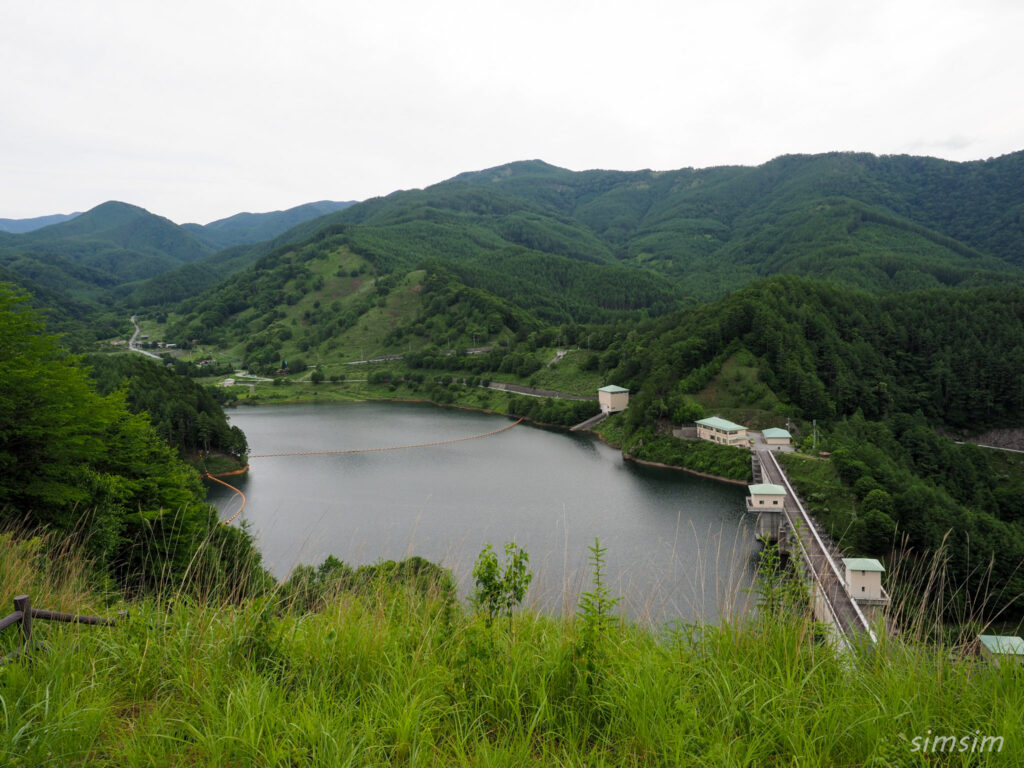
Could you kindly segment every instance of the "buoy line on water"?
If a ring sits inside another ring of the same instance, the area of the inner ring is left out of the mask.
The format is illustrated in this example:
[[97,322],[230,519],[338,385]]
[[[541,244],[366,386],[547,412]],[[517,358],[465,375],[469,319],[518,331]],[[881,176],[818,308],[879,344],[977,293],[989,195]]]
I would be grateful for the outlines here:
[[246,503],[246,499],[244,493],[235,487],[206,472],[205,477],[218,483],[225,486],[240,496],[242,503],[238,510],[227,520],[222,522],[223,525],[230,525],[241,513],[244,509]]
[[294,452],[259,454],[250,454],[249,459],[296,456],[354,454],[433,447],[489,437],[509,430],[520,424],[524,418],[520,418],[512,424],[502,428],[481,434],[447,440],[424,443],[374,448]]
[[[295,456],[325,455],[353,454],[432,447],[461,442],[488,437],[507,431],[520,424],[524,420],[520,417],[517,421],[505,427],[485,433],[464,437],[434,442],[375,448],[280,453],[250,455],[249,458],[265,458]],[[204,477],[206,477],[232,490],[241,497],[242,503],[238,510],[222,524],[229,525],[237,519],[245,507],[246,501],[245,495],[239,489],[208,473]]]

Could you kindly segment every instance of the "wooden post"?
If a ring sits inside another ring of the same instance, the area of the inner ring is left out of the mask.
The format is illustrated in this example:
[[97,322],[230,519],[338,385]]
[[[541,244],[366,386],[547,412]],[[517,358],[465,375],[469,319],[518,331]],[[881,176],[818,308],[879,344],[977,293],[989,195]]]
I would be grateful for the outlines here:
[[16,611],[22,611],[21,627],[24,640],[24,647],[27,651],[29,647],[31,639],[31,618],[32,620],[30,600],[29,595],[22,595],[14,598],[13,602]]

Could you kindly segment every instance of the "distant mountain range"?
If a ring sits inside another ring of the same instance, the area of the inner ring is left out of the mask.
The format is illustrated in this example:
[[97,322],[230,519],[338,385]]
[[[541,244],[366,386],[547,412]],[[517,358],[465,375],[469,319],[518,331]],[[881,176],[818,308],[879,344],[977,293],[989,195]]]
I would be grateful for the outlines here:
[[22,219],[14,219],[0,218],[0,231],[17,234],[21,234],[33,231],[40,228],[70,220],[80,215],[81,212],[75,212],[70,214],[58,214]]
[[342,202],[328,201],[319,201],[298,206],[287,210],[264,213],[241,213],[203,225],[188,223],[181,227],[195,235],[198,239],[217,250],[233,246],[269,240],[286,231],[304,222],[355,205],[355,201]]
[[96,300],[110,290],[170,272],[182,265],[199,262],[226,248],[269,239],[301,223],[347,207],[353,203],[324,201],[302,205],[288,210],[257,214],[243,213],[205,225],[189,224],[180,226],[169,220],[127,203],[110,201],[83,213],[6,221],[8,231],[0,234],[0,266],[7,277],[36,293],[42,288],[62,291],[77,299]]
[[[793,273],[879,294],[943,286],[961,288],[1024,281],[1024,151],[989,160],[959,163],[921,157],[840,153],[783,156],[757,167],[728,166],[705,169],[571,172],[536,159],[465,173],[422,190],[402,191],[356,204],[321,201],[274,213],[240,214],[205,225],[178,225],[135,206],[111,201],[71,219],[23,234],[0,233],[0,276],[38,294],[42,288],[79,301],[135,308],[171,304],[212,290],[196,307],[220,301],[215,288],[237,274],[231,305],[238,302],[238,285],[257,284],[262,274],[303,250],[341,261],[352,253],[378,277],[427,267],[471,291],[482,291],[501,305],[529,312],[537,323],[597,322],[628,314],[660,315],[682,306],[706,302],[764,277]],[[293,296],[308,293],[309,287],[294,279],[280,285]]]

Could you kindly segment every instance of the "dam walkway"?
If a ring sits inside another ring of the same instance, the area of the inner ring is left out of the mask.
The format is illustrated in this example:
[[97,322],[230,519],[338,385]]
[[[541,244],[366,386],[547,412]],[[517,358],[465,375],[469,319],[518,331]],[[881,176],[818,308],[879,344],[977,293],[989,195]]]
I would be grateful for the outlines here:
[[860,644],[864,639],[874,645],[877,638],[865,614],[849,592],[839,562],[839,553],[826,543],[826,538],[806,510],[773,452],[765,449],[756,451],[753,456],[754,479],[756,483],[766,483],[781,486],[787,490],[782,512],[785,531],[779,541],[785,541],[791,556],[798,556],[814,589],[814,608],[816,618],[831,625],[846,646]]

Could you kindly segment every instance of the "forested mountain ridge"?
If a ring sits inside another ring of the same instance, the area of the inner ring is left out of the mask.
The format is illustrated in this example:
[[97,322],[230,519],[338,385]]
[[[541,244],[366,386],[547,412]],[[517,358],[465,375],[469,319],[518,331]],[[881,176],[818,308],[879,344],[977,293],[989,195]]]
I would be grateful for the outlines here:
[[689,302],[707,301],[762,277],[778,274],[812,275],[872,291],[902,290],[947,285],[995,284],[1024,276],[1024,152],[984,161],[958,163],[922,157],[838,153],[783,156],[757,167],[732,166],[668,171],[569,171],[538,161],[525,161],[460,175],[421,190],[398,191],[303,223],[266,243],[234,247],[193,266],[137,287],[131,297],[139,304],[158,304],[162,295],[182,299],[250,265],[272,251],[348,225],[349,236],[403,267],[415,267],[424,257],[485,267],[492,254],[508,246],[598,264],[613,263],[666,277]]
[[703,386],[699,372],[738,344],[757,357],[763,380],[793,408],[788,414],[810,419],[829,419],[861,413],[874,421],[898,412],[922,414],[929,422],[972,433],[990,425],[1024,423],[1024,286],[1016,284],[968,289],[938,288],[877,296],[833,284],[780,275],[751,285],[713,303],[677,312],[620,333],[607,348],[602,362],[609,378],[631,386],[642,399],[669,398],[668,406],[674,409],[694,386]]
[[[1022,283],[1024,270],[1014,264],[1012,247],[994,255],[980,249],[1000,239],[1024,193],[1004,182],[982,195],[971,216],[953,211],[945,198],[969,197],[978,177],[1005,180],[1024,170],[1023,153],[977,164],[836,153],[828,155],[783,157],[756,168],[729,167],[665,172],[567,171],[535,160],[462,175],[423,190],[398,192],[358,204],[290,231],[307,238],[293,246],[282,239],[248,249],[235,265],[255,256],[258,260],[206,294],[182,304],[184,318],[170,330],[175,341],[224,343],[228,331],[252,350],[251,333],[261,333],[294,313],[281,305],[327,303],[335,309],[336,332],[343,335],[371,305],[339,301],[351,256],[363,270],[361,291],[372,281],[403,282],[409,274],[422,269],[526,312],[531,319],[518,325],[599,323],[658,316],[682,307],[700,305],[770,275],[792,273],[883,295],[951,286],[960,289]],[[326,355],[340,346],[327,328],[319,327],[325,308],[318,308],[273,334],[268,344]],[[431,343],[472,346],[494,340],[485,327],[510,328],[496,322],[445,322],[445,334]],[[410,345],[397,320],[391,333],[375,336],[375,353],[395,353]],[[977,247],[911,219],[908,215],[971,236]],[[421,296],[406,296],[413,303],[404,316],[415,316]],[[321,265],[309,273],[312,263],[325,259],[337,269]],[[913,186],[918,177],[929,180],[922,189]]]
[[584,222],[610,242],[626,242],[641,233],[657,230],[668,221],[711,223],[744,231],[760,217],[800,210],[811,199],[848,198],[908,220],[1004,260],[1020,264],[1024,258],[1020,243],[1024,225],[1021,215],[1024,204],[1024,151],[989,160],[958,163],[925,157],[839,153],[782,156],[757,167],[728,166],[700,170],[650,171],[568,171],[537,161],[514,163],[482,171],[462,174],[443,184],[467,184],[501,190],[546,205]]
[[[761,166],[651,172],[590,171],[575,173],[534,161],[461,175],[438,186],[469,186],[503,192],[545,205],[588,226],[615,250],[617,256],[673,275],[688,276],[691,271],[742,269],[739,281],[723,274],[724,284],[735,287],[756,277],[785,272],[797,273],[823,251],[834,264],[816,269],[821,276],[845,280],[857,268],[921,271],[930,285],[957,283],[972,273],[1007,273],[1003,262],[1024,267],[1024,152],[966,164],[903,156],[887,157],[850,153],[780,157]],[[872,289],[904,288],[881,280],[860,280],[861,287]]]
[[[112,201],[75,216],[41,217],[57,221],[17,234],[0,231],[0,278],[33,293],[33,303],[59,321],[53,328],[70,331],[76,340],[90,339],[87,325],[110,327],[111,321],[106,311],[117,302],[123,309],[184,298],[197,293],[197,287],[215,284],[233,269],[222,267],[247,250],[237,244],[268,240],[305,222],[352,204],[323,201],[265,214],[240,214],[205,225],[179,225],[136,206]],[[64,311],[68,305],[77,308],[70,314]],[[90,336],[110,335],[102,332]]]
[[[133,205],[111,201],[100,205],[70,220],[6,239],[0,245],[0,258],[20,272],[31,270],[31,261],[52,262],[58,260],[92,272],[92,276],[82,278],[83,285],[106,288],[154,276],[187,262],[197,261],[214,252],[172,222]],[[49,286],[66,290],[57,284]]]
[[267,241],[306,221],[327,215],[355,204],[355,201],[338,202],[325,200],[301,205],[286,210],[261,213],[244,212],[203,225],[188,223],[180,225],[206,244],[218,250],[234,246]]

